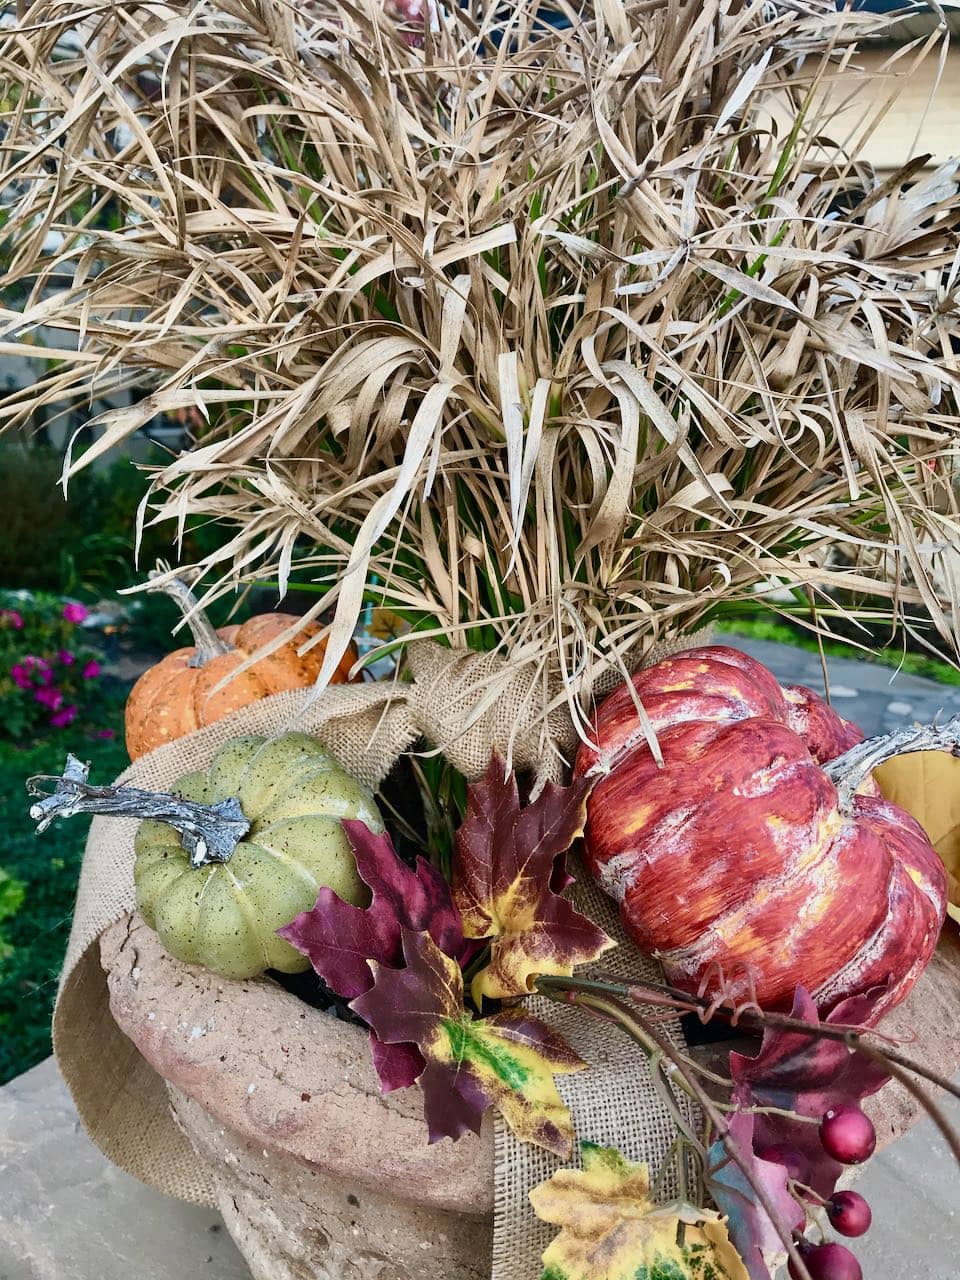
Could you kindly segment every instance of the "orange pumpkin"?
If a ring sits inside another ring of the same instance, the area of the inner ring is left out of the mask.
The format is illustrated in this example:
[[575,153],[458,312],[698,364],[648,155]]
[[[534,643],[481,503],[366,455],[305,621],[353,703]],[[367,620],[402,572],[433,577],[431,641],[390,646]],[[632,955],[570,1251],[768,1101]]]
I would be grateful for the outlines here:
[[[836,772],[830,763],[863,739],[858,727],[842,719],[813,692],[799,687],[782,688],[766,668],[741,652],[723,646],[691,650],[644,670],[602,702],[594,721],[595,741],[579,750],[575,772],[599,777],[589,800],[585,844],[588,868],[620,905],[625,927],[642,950],[658,953],[673,984],[691,992],[714,983],[721,969],[732,987],[746,997],[752,981],[762,1007],[789,1007],[797,983],[803,983],[823,1010],[867,988],[885,987],[874,1017],[905,997],[929,960],[944,917],[946,888],[944,868],[918,823],[851,772]],[[633,699],[638,696],[657,734],[664,764],[654,761]]]
[[[325,640],[318,643],[304,654],[297,654],[298,647],[321,628],[312,623],[305,626],[295,640],[284,643],[213,693],[218,683],[298,621],[295,615],[273,613],[255,616],[243,624],[214,629],[185,583],[176,578],[157,586],[179,603],[196,644],[174,651],[144,673],[134,685],[125,707],[126,746],[131,760],[271,694],[311,686],[319,674],[325,651]],[[348,682],[351,667],[358,657],[352,645],[331,678],[334,683]]]

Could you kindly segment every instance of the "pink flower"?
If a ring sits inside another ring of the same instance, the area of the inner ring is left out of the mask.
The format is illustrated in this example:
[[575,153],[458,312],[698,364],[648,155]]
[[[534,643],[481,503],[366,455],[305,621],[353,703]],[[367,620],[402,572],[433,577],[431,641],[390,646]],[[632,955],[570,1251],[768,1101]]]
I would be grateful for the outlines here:
[[52,670],[49,663],[45,660],[29,653],[22,660],[21,664],[15,664],[11,671],[14,681],[22,688],[33,687],[34,681],[31,677],[31,673],[35,673],[40,685],[50,685],[53,679]]
[[56,712],[59,709],[63,701],[63,694],[57,689],[46,687],[36,689],[34,695],[36,701]]
[[15,664],[11,669],[11,675],[16,685],[22,689],[27,689],[33,686],[27,669],[24,664]]
[[83,667],[81,671],[81,675],[84,680],[88,680],[99,676],[101,669],[99,663],[95,660],[89,660]]
[[76,705],[69,704],[51,716],[50,721],[51,726],[59,728],[70,724],[76,717],[78,709]]
[[85,620],[88,616],[88,611],[82,604],[76,603],[66,603],[63,608],[62,615],[65,620],[72,623],[79,623]]
[[58,657],[61,664],[67,666],[72,665],[75,660],[75,656],[71,651],[63,649],[58,650]]
[[113,739],[115,735],[113,730],[109,729],[100,729],[96,735],[98,739]]
[[0,624],[18,630],[22,629],[24,625],[23,619],[21,614],[15,610],[11,609],[4,609],[0,611]]

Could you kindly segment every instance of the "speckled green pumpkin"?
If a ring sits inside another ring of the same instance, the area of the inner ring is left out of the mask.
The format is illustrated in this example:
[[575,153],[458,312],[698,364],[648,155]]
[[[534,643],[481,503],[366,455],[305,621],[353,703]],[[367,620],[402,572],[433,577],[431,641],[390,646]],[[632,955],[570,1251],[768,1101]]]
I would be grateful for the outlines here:
[[299,733],[277,738],[241,736],[225,745],[205,773],[192,773],[180,779],[171,790],[185,799],[210,805],[235,795],[252,827],[227,861],[193,869],[173,827],[155,820],[143,821],[136,836],[134,876],[138,909],[173,957],[237,980],[271,969],[292,973],[309,968],[309,960],[276,935],[276,930],[315,904],[321,886],[328,886],[344,900],[360,906],[368,899],[340,820],[359,819],[377,833],[384,827],[372,794],[344,771],[316,740]]

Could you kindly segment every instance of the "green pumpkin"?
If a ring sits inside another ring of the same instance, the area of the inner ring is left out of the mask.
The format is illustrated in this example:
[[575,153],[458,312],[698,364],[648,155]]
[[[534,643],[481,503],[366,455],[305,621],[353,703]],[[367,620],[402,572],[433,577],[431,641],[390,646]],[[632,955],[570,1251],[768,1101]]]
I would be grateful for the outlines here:
[[205,773],[191,773],[180,779],[171,790],[186,800],[210,805],[235,796],[251,826],[228,860],[194,868],[175,828],[162,821],[144,820],[136,834],[134,878],[139,912],[175,958],[237,980],[273,969],[291,973],[307,970],[310,961],[278,936],[275,931],[315,904],[320,888],[326,885],[345,901],[362,906],[369,894],[358,876],[352,852],[340,820],[361,819],[373,832],[383,832],[383,823],[371,793],[345,772],[317,741],[303,734],[288,734],[280,738],[238,737],[224,746]]

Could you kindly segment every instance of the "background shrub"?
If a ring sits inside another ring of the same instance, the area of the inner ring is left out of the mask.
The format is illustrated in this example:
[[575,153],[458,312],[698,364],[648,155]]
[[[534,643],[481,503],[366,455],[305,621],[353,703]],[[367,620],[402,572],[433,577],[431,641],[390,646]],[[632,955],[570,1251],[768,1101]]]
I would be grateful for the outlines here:
[[21,743],[47,731],[61,729],[75,721],[97,724],[97,690],[102,672],[101,658],[80,625],[87,616],[87,607],[46,593],[0,592],[0,737]]
[[86,837],[86,824],[61,823],[38,837],[28,812],[29,800],[23,783],[33,773],[60,773],[68,751],[93,764],[92,781],[108,781],[116,777],[127,764],[121,725],[125,688],[105,679],[100,685],[98,703],[99,725],[113,731],[113,738],[101,739],[77,721],[42,741],[20,747],[0,739],[0,820],[4,833],[0,872],[0,1013],[0,1085],[34,1065],[50,1054],[50,1021],[59,972],[69,932],[78,873]]
[[[68,501],[59,485],[63,457],[45,445],[0,441],[0,508],[4,513],[0,536],[0,589],[22,589],[71,597],[89,604],[99,600],[122,601],[130,618],[126,636],[133,647],[154,652],[168,651],[172,643],[187,643],[189,639],[171,641],[171,631],[180,618],[173,602],[158,596],[119,597],[119,591],[142,581],[159,557],[175,563],[190,563],[214,550],[223,536],[219,528],[195,519],[188,523],[180,553],[174,542],[176,531],[171,523],[145,530],[138,561],[135,557],[135,526],[137,510],[149,484],[149,466],[165,457],[159,448],[154,459],[140,467],[125,457],[99,470],[84,470],[70,481]],[[231,603],[228,599],[210,610],[216,626],[225,622]]]

